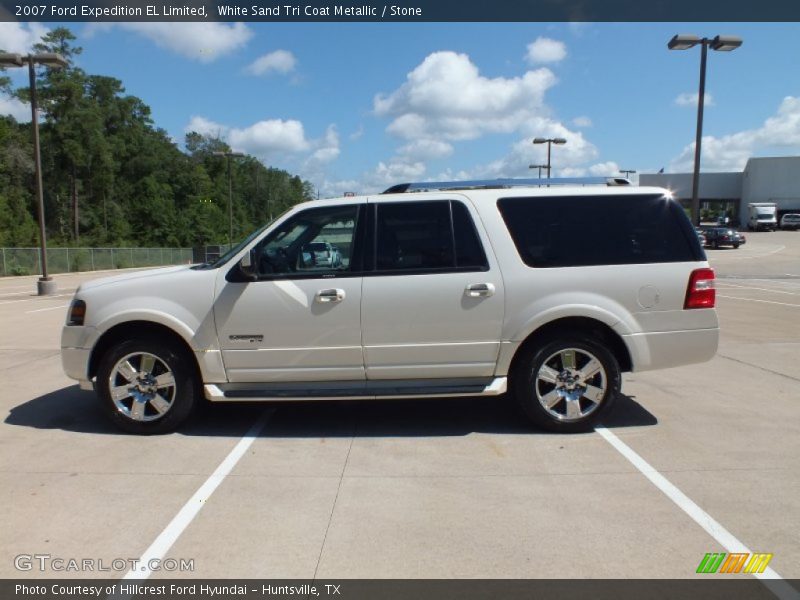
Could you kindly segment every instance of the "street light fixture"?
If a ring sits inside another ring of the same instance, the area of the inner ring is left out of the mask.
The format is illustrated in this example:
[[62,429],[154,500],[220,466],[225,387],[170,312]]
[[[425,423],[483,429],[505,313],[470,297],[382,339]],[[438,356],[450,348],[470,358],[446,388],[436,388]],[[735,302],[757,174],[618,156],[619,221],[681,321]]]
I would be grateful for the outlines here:
[[677,34],[667,44],[669,50],[686,50],[701,44],[701,52],[700,75],[695,150],[692,188],[691,211],[692,222],[696,225],[700,224],[699,213],[699,177],[704,106],[707,55],[709,46],[713,50],[726,52],[734,50],[742,45],[742,39],[735,36],[717,36],[713,38],[704,38],[691,34]]
[[551,178],[551,145],[554,144],[561,145],[566,144],[567,140],[563,138],[544,138],[538,137],[533,140],[533,144],[542,144],[547,143],[547,163],[546,167],[548,180]]
[[229,187],[228,201],[229,223],[229,248],[232,248],[233,226],[232,195],[232,181],[231,158],[241,157],[246,156],[241,152],[228,152],[217,151],[213,152],[213,156],[223,156],[227,158],[228,181]]
[[537,165],[531,164],[530,166],[529,164],[529,169],[538,169],[538,178],[541,179],[541,177],[542,169],[546,169],[549,167],[546,165]]
[[37,99],[35,65],[41,64],[51,68],[65,68],[69,63],[58,53],[46,53],[30,54],[25,56],[14,53],[0,53],[0,66],[7,67],[21,67],[26,63],[29,69],[30,89],[35,170],[35,182],[38,210],[38,220],[40,236],[40,261],[42,274],[37,283],[37,295],[47,295],[54,294],[57,289],[57,283],[48,275],[47,266],[47,256],[41,162],[38,117],[38,104]]
[[628,176],[636,173],[638,171],[634,170],[619,169],[619,172],[624,175],[628,178],[630,179]]

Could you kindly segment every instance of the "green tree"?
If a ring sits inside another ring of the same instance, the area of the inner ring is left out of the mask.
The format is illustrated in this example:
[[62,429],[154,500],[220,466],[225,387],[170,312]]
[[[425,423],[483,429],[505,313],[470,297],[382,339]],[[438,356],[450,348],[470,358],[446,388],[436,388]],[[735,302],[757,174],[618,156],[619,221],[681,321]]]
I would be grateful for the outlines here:
[[[59,52],[70,63],[66,69],[37,68],[37,87],[41,112],[41,147],[46,223],[49,240],[54,245],[75,243],[75,204],[78,208],[81,245],[198,245],[228,242],[228,181],[226,160],[213,154],[232,150],[220,138],[189,131],[182,150],[153,120],[150,109],[142,99],[127,94],[122,81],[109,76],[87,73],[72,63],[82,51],[70,29],[60,27],[49,31],[33,49],[38,52]],[[34,245],[36,235],[30,126],[0,115],[0,244]],[[294,204],[312,198],[312,185],[285,171],[267,167],[254,157],[248,156],[232,160],[234,235],[238,239]],[[12,91],[9,79],[0,75],[0,87],[26,102],[30,93],[26,85]]]

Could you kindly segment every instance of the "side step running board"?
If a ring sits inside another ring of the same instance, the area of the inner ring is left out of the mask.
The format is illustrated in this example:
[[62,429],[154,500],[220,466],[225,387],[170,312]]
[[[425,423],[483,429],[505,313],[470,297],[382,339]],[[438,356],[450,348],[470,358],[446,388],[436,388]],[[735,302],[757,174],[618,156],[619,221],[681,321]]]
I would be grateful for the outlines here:
[[311,382],[307,388],[247,388],[225,389],[225,384],[204,384],[205,397],[210,401],[219,402],[244,401],[274,401],[319,400],[374,399],[434,398],[469,396],[499,396],[507,391],[507,377],[497,377],[487,384],[428,385],[413,384],[408,386],[400,385],[375,387],[367,385],[355,388],[325,388]]

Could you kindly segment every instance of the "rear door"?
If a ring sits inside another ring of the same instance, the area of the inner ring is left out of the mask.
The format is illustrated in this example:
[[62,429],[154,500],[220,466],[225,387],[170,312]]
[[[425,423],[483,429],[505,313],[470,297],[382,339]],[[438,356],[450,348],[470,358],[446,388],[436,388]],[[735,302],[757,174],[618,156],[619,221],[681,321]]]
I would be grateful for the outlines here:
[[489,377],[494,373],[499,347],[504,308],[504,289],[498,266],[475,210],[465,198],[442,197],[434,200],[414,201],[370,200],[368,225],[367,264],[362,290],[362,330],[366,376],[372,380]]

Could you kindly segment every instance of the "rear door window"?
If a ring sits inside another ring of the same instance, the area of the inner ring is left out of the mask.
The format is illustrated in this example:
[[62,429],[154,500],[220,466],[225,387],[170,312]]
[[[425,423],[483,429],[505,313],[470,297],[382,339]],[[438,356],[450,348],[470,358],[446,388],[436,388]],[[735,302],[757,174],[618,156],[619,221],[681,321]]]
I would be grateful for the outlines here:
[[417,202],[411,201],[376,204],[375,239],[375,269],[380,272],[411,272],[472,271],[489,269],[487,259],[471,216],[465,205],[458,201],[434,200]]

